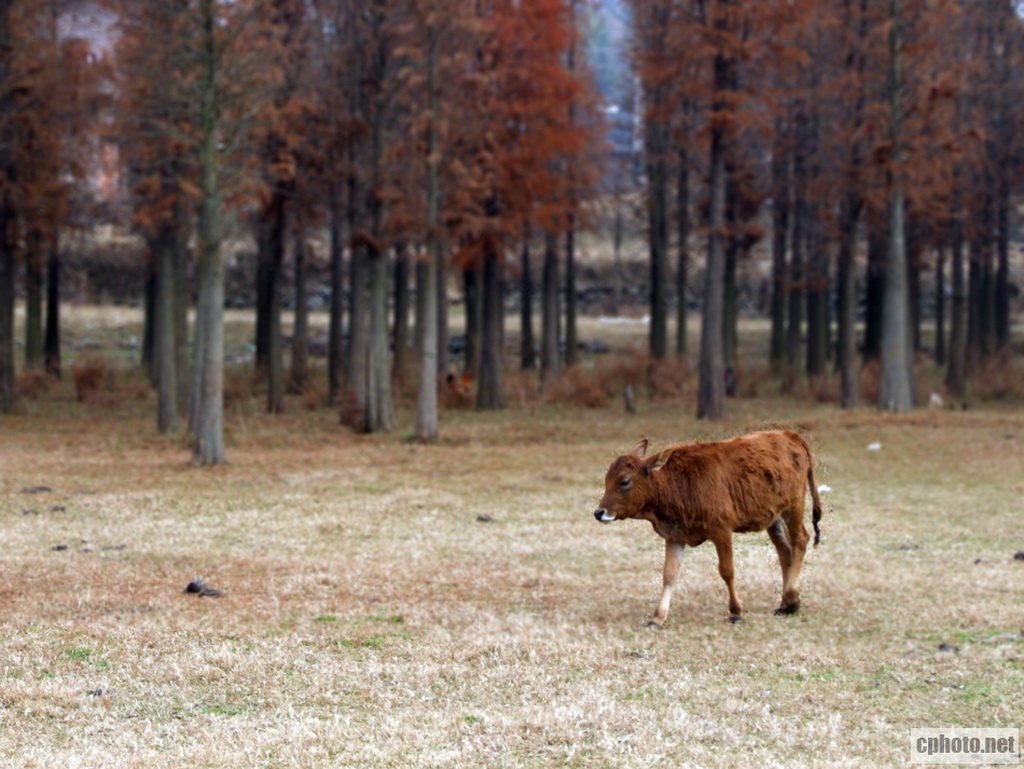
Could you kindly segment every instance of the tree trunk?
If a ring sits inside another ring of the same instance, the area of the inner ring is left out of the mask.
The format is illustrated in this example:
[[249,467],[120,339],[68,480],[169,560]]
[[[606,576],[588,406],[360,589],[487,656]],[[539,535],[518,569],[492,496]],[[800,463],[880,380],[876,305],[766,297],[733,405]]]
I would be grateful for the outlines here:
[[11,413],[15,402],[15,354],[14,331],[15,277],[14,244],[10,232],[14,217],[8,185],[14,181],[13,162],[11,155],[13,143],[10,139],[10,117],[13,107],[7,84],[11,67],[11,26],[9,17],[13,0],[0,0],[0,413]]
[[416,431],[417,438],[422,442],[435,441],[439,433],[438,406],[438,373],[441,369],[439,340],[439,274],[441,262],[440,203],[440,142],[439,127],[440,115],[438,66],[441,41],[440,31],[432,23],[427,26],[427,76],[428,120],[425,162],[427,175],[426,196],[426,221],[427,247],[426,262],[417,264],[417,329],[419,368]]
[[1009,272],[1011,191],[1007,176],[1010,172],[1006,167],[1001,170],[996,203],[996,244],[997,258],[996,273],[994,279],[994,342],[996,350],[1002,353],[1008,351],[1010,344],[1011,314],[1010,310],[1011,298],[1011,284]]
[[687,302],[688,278],[688,245],[691,228],[689,182],[690,171],[688,154],[685,147],[680,147],[678,151],[680,156],[677,184],[676,211],[677,219],[677,262],[676,284],[677,306],[677,322],[675,352],[677,357],[684,358],[687,352],[688,313]]
[[520,291],[521,295],[520,312],[521,348],[520,357],[522,370],[528,370],[536,367],[536,355],[533,325],[533,282],[531,264],[529,234],[524,236],[521,251]]
[[906,252],[907,256],[906,268],[907,273],[908,316],[911,355],[921,352],[921,318],[920,295],[920,276],[922,257],[922,245],[920,235],[920,224],[912,217],[906,228],[907,232]]
[[42,309],[44,249],[45,245],[43,236],[33,229],[29,232],[28,245],[25,261],[25,281],[26,291],[24,345],[26,369],[41,368],[43,361],[43,313]]
[[967,288],[965,279],[963,245],[962,215],[960,199],[959,182],[954,184],[953,212],[950,227],[951,275],[951,308],[949,352],[949,359],[945,382],[949,394],[958,398],[966,397],[967,381]]
[[726,230],[724,245],[723,310],[722,338],[725,393],[726,397],[735,397],[737,390],[738,358],[738,305],[736,277],[740,245],[738,239],[738,217],[735,206],[736,200],[736,189],[729,170],[729,163],[726,163]]
[[863,360],[865,364],[880,360],[881,354],[883,297],[885,293],[885,274],[888,245],[884,217],[870,211],[866,214],[868,243],[866,287],[865,328],[863,350]]
[[368,433],[389,432],[395,429],[395,416],[391,385],[391,368],[388,327],[388,262],[385,252],[371,251],[369,262],[370,272],[370,319],[368,356],[365,374],[367,380],[363,430]]
[[902,86],[901,56],[904,43],[902,35],[902,0],[890,0],[889,65],[888,87],[890,107],[890,138],[892,143],[894,164],[890,171],[888,230],[889,237],[886,263],[883,314],[879,408],[890,412],[903,413],[910,411],[914,404],[912,380],[913,367],[912,352],[910,348],[909,303],[907,280],[907,258],[904,225],[904,179],[898,164],[903,162],[902,125],[903,113],[900,93]]
[[565,286],[565,318],[566,337],[565,358],[566,366],[574,365],[578,358],[577,304],[576,285],[575,244],[575,214],[570,212],[567,231],[565,235],[566,263]]
[[483,410],[495,410],[504,408],[502,388],[502,359],[503,355],[502,328],[504,317],[501,286],[501,270],[498,252],[494,243],[488,243],[484,256],[483,273],[483,326],[481,360],[477,398],[477,408]]
[[856,329],[856,284],[855,253],[857,224],[860,214],[860,205],[856,192],[850,191],[846,196],[841,213],[838,253],[838,338],[837,363],[840,374],[841,404],[844,409],[855,408],[859,403],[859,382],[857,368]]
[[805,302],[804,248],[806,241],[804,230],[806,222],[806,205],[803,184],[798,184],[796,194],[796,204],[793,218],[791,251],[787,292],[788,305],[786,337],[786,369],[783,388],[785,392],[792,392],[801,376],[800,357],[804,306]]
[[342,223],[343,219],[337,199],[336,190],[332,184],[332,191],[330,213],[330,275],[331,295],[329,317],[328,346],[328,405],[337,406],[343,385],[344,354],[343,325],[344,299],[343,227]]
[[405,381],[409,365],[410,274],[410,258],[407,243],[401,242],[394,247],[395,256],[393,289],[394,297],[394,318],[392,331],[393,367],[392,377],[396,385],[401,391]]
[[943,244],[939,243],[936,249],[935,322],[935,336],[934,359],[936,366],[944,366],[946,362],[946,330],[945,326],[946,304],[946,296],[945,253]]
[[465,352],[464,371],[470,372],[474,380],[479,379],[480,351],[483,321],[482,278],[482,270],[475,262],[463,269],[463,282],[465,317]]
[[786,357],[786,313],[788,297],[787,258],[787,239],[790,222],[790,199],[791,195],[790,154],[784,146],[784,127],[779,122],[772,163],[772,187],[773,191],[772,206],[772,280],[770,353],[769,360],[772,371],[777,374],[782,373]]
[[193,393],[193,417],[191,425],[195,441],[193,459],[196,464],[215,465],[226,461],[223,428],[223,334],[224,266],[220,251],[222,207],[220,187],[218,149],[219,106],[217,102],[218,79],[217,17],[215,0],[200,0],[202,71],[199,84],[200,114],[200,138],[199,169],[200,195],[197,231],[199,288],[197,306],[196,357]]
[[51,246],[48,262],[47,283],[46,325],[44,343],[44,363],[47,373],[57,378],[61,378],[61,352],[60,345],[61,341],[60,322],[60,288],[61,262],[59,246],[55,241]]
[[154,336],[153,354],[155,365],[157,397],[157,430],[162,434],[172,434],[177,430],[178,414],[178,377],[176,368],[175,331],[175,317],[176,269],[175,260],[176,234],[166,227],[154,241],[152,250],[155,264],[155,296],[153,316]]
[[258,275],[257,332],[256,349],[257,371],[265,374],[267,381],[267,412],[274,414],[283,412],[285,390],[281,322],[281,287],[285,245],[286,220],[285,213],[285,193],[278,185],[260,218],[258,242],[260,246]]
[[141,344],[140,366],[145,373],[151,385],[155,387],[158,382],[157,357],[154,352],[155,347],[156,305],[159,238],[152,238],[148,244],[150,260],[146,266],[146,278],[144,286],[143,305],[143,328]]
[[[697,417],[712,420],[722,419],[725,415],[725,372],[723,340],[725,257],[723,240],[726,222],[726,142],[725,129],[720,120],[713,120],[710,140],[709,163],[709,230],[702,323]],[[712,98],[712,113],[714,117],[725,109],[724,94],[730,83],[731,60],[719,51],[714,58],[714,92]],[[714,23],[716,29],[724,29],[728,23],[725,15]]]
[[12,217],[5,197],[5,191],[0,188],[0,413],[10,413],[13,409],[15,401],[15,353],[14,334],[15,272],[14,249],[8,233]]
[[[651,355],[656,359],[664,359],[667,354],[667,301],[666,296],[667,270],[668,230],[667,212],[668,208],[667,165],[666,157],[668,136],[667,127],[661,119],[650,121],[646,133],[646,143],[648,183],[648,211],[650,270],[650,329],[649,344]],[[656,93],[655,100],[664,98]]]
[[547,231],[545,235],[545,248],[542,278],[542,327],[541,350],[541,383],[543,389],[558,378],[561,370],[560,349],[559,308],[557,239],[554,233]]
[[439,239],[437,255],[437,318],[438,338],[437,347],[438,351],[437,364],[437,376],[443,376],[449,372],[449,341],[450,337],[449,318],[449,306],[448,287],[449,279],[448,260],[443,242]]
[[810,379],[817,379],[826,375],[829,335],[829,318],[828,314],[829,282],[827,255],[817,216],[812,214],[809,237],[810,251],[807,262],[806,301],[807,330],[806,373]]
[[295,231],[295,301],[290,378],[290,388],[295,392],[302,392],[307,385],[309,374],[309,316],[307,282],[307,250],[305,225],[300,219]]

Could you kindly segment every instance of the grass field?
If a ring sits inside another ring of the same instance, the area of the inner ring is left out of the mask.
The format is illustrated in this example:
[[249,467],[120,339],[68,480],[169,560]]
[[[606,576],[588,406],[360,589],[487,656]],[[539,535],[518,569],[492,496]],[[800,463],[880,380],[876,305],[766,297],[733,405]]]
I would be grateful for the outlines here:
[[[641,400],[638,414],[531,402],[496,414],[445,411],[440,444],[424,447],[405,440],[413,419],[406,405],[394,436],[357,436],[338,426],[334,412],[295,407],[279,418],[262,415],[257,404],[235,405],[228,413],[228,466],[191,469],[183,440],[155,436],[152,397],[143,390],[120,400],[78,404],[64,385],[0,421],[0,767],[580,767],[853,767],[906,765],[914,726],[1022,726],[1024,591],[1024,470],[1024,414],[999,405],[896,417],[768,396],[734,401],[727,422],[695,422],[689,405]],[[592,517],[608,463],[643,435],[657,447],[674,440],[720,437],[767,424],[792,426],[807,436],[817,456],[817,482],[827,485],[822,545],[806,557],[800,616],[774,617],[781,584],[775,552],[764,534],[737,536],[737,584],[746,609],[745,622],[732,626],[711,545],[688,551],[669,621],[661,633],[644,629],[660,590],[661,540],[642,522],[599,526]],[[225,596],[204,599],[182,592],[197,575]]]

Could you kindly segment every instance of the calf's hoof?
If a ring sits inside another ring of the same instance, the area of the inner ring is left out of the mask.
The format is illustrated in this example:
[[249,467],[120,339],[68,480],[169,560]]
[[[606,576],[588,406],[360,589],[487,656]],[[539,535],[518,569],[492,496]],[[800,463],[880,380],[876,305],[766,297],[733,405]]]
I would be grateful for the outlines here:
[[741,615],[734,615],[729,616],[729,622],[733,624],[741,623],[743,621]]
[[646,628],[649,630],[663,630],[663,625],[652,619],[647,623]]
[[800,602],[798,601],[793,603],[781,605],[775,612],[776,616],[793,615],[798,613],[800,606]]

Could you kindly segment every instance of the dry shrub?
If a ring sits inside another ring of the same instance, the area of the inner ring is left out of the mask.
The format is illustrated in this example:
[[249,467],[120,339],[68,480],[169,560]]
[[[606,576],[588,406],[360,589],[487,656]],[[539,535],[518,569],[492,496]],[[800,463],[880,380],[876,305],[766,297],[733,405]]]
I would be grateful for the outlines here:
[[223,395],[225,405],[231,405],[250,400],[256,396],[256,388],[262,377],[247,366],[232,366],[224,368],[224,384]]
[[615,393],[623,393],[628,385],[637,389],[644,380],[648,373],[651,360],[648,354],[630,350],[618,355],[605,357],[598,365],[596,370],[609,391]]
[[19,375],[16,384],[16,390],[19,396],[31,400],[36,400],[47,394],[56,380],[52,375],[40,368],[32,368]]
[[304,408],[308,411],[316,411],[325,405],[327,401],[326,382],[320,378],[310,378],[301,385],[297,390]]
[[989,400],[1024,400],[1024,372],[1020,363],[1006,356],[998,356],[978,363],[970,376],[971,391],[979,398]]
[[352,388],[345,388],[340,395],[340,403],[339,407],[341,424],[345,425],[359,432],[363,431],[365,426],[363,410],[360,408],[356,391]]
[[610,395],[606,381],[599,372],[587,373],[580,364],[575,364],[565,370],[559,378],[549,387],[545,391],[545,399],[549,402],[560,402],[569,403],[590,408],[604,407],[608,405]]
[[106,357],[91,352],[78,358],[70,367],[70,371],[75,387],[76,397],[79,402],[94,401],[102,389],[109,387],[111,374],[110,366]]
[[693,373],[685,359],[672,357],[661,360],[652,360],[649,365],[648,374],[649,389],[653,399],[664,402],[674,402],[686,399],[692,396],[695,390]]
[[541,395],[539,375],[536,370],[517,368],[505,374],[504,379],[505,394],[509,401],[521,407],[538,400]]
[[860,396],[863,403],[877,403],[880,392],[881,366],[880,361],[875,360],[871,360],[861,367],[859,375]]
[[829,403],[834,404],[840,403],[841,398],[839,378],[822,375],[811,378],[808,383],[808,391],[809,395],[815,402],[823,404]]

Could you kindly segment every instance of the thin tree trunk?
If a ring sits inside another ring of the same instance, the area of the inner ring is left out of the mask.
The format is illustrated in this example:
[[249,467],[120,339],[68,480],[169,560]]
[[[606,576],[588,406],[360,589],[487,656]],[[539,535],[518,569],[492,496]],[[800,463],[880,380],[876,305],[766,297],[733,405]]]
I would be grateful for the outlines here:
[[949,359],[945,382],[947,389],[952,396],[962,398],[966,396],[967,382],[967,288],[965,279],[962,224],[961,217],[961,195],[959,187],[959,172],[954,183],[953,210],[950,227],[951,273],[951,325],[949,347]]
[[274,414],[281,413],[284,408],[284,393],[285,389],[281,321],[281,289],[285,244],[286,221],[284,192],[279,189],[274,192],[265,214],[263,244],[266,251],[261,257],[264,300],[264,362],[267,381],[267,412]]
[[171,434],[177,430],[178,414],[178,379],[176,367],[175,334],[175,297],[176,281],[175,266],[176,234],[166,227],[155,240],[153,252],[155,263],[156,288],[154,306],[154,354],[157,390],[157,429],[162,434]]
[[483,319],[482,284],[482,271],[477,264],[473,263],[462,270],[465,314],[465,354],[464,371],[470,372],[474,380],[478,380],[479,376],[480,353]]
[[385,252],[371,253],[369,261],[370,271],[370,338],[366,371],[366,403],[363,430],[368,433],[389,432],[395,429],[395,416],[391,385],[391,367],[388,328],[388,262]]
[[[651,354],[655,359],[664,359],[667,354],[667,253],[668,247],[667,192],[667,127],[662,120],[652,120],[647,128],[648,210],[650,273],[650,317],[649,346]],[[664,97],[655,94],[656,100]]]
[[8,235],[10,222],[13,218],[4,196],[6,191],[0,190],[0,413],[8,413],[12,411],[15,403],[15,353],[14,334],[15,274],[14,249]]
[[844,409],[855,408],[859,403],[859,383],[857,371],[856,328],[856,284],[855,253],[857,224],[860,214],[860,206],[857,193],[850,190],[844,202],[839,232],[838,263],[838,350],[837,361],[840,374],[841,404]]
[[868,210],[866,217],[868,232],[868,245],[866,287],[865,328],[863,350],[863,360],[865,364],[880,360],[881,354],[882,326],[882,310],[885,291],[885,274],[888,245],[884,218]]
[[806,299],[807,334],[806,363],[806,373],[810,379],[822,378],[826,372],[827,363],[829,328],[828,307],[829,288],[827,254],[816,215],[812,214],[809,237],[810,251],[807,262]]
[[26,369],[33,369],[41,367],[43,362],[43,287],[44,237],[33,229],[28,236],[28,249],[25,260],[25,285],[26,289],[24,347]]
[[218,80],[217,19],[215,0],[200,0],[201,38],[203,69],[199,82],[201,144],[199,158],[200,198],[197,233],[199,262],[198,266],[199,282],[197,309],[196,348],[192,430],[195,438],[193,460],[198,465],[216,465],[226,461],[223,428],[223,346],[224,266],[220,251],[222,209],[217,151],[219,112],[217,101]]
[[393,365],[393,380],[399,389],[403,388],[409,365],[410,273],[410,258],[407,243],[401,242],[395,245],[394,284],[393,288],[394,298],[394,317],[392,333]]
[[343,320],[344,306],[344,273],[342,233],[343,232],[342,217],[335,190],[331,196],[330,219],[330,276],[331,294],[328,337],[328,405],[336,406],[341,393],[344,364]]
[[677,182],[676,211],[677,219],[677,270],[676,274],[677,320],[675,352],[677,357],[684,358],[687,352],[688,314],[687,302],[688,280],[688,243],[691,229],[689,179],[690,173],[688,152],[685,147],[679,147],[679,168]]
[[738,218],[735,206],[736,198],[735,184],[729,171],[729,163],[726,163],[726,230],[724,249],[723,305],[722,341],[725,390],[726,397],[735,397],[737,389],[738,359],[738,322],[737,271],[740,246],[738,239]]
[[14,331],[15,277],[14,246],[10,234],[14,216],[7,183],[14,178],[12,153],[13,141],[9,141],[10,115],[14,108],[6,84],[10,73],[11,25],[8,21],[13,0],[0,0],[0,177],[3,181],[0,185],[0,413],[8,413],[13,410],[15,402],[15,354]]
[[784,146],[784,130],[781,124],[777,128],[778,137],[775,144],[772,165],[773,190],[772,209],[772,278],[770,351],[769,360],[773,372],[777,374],[782,372],[786,358],[786,313],[789,287],[787,275],[787,240],[790,223],[790,199],[791,195],[790,154]]
[[426,262],[417,265],[417,329],[419,368],[416,431],[417,438],[422,442],[435,441],[439,433],[437,382],[440,369],[439,329],[440,323],[438,312],[439,296],[439,273],[441,262],[440,209],[440,141],[439,130],[440,112],[438,67],[441,41],[440,32],[432,21],[427,28],[427,74],[428,122],[425,164],[427,175],[426,200],[426,219],[427,247]]
[[790,393],[796,386],[801,374],[800,357],[804,306],[805,302],[804,248],[806,240],[804,233],[806,218],[806,204],[803,198],[803,187],[800,183],[796,193],[797,199],[793,218],[791,251],[787,292],[788,305],[786,341],[786,371],[783,390]]
[[523,239],[521,250],[520,291],[521,295],[520,310],[521,349],[520,357],[522,370],[528,370],[536,367],[536,344],[533,328],[533,284],[530,249],[530,237],[527,233]]
[[158,264],[159,238],[151,238],[149,244],[150,259],[146,267],[146,276],[143,299],[143,328],[141,345],[140,366],[145,373],[151,385],[155,387],[158,382],[157,357],[154,353],[155,342],[157,278]]
[[296,392],[302,392],[306,387],[309,376],[309,316],[307,282],[307,250],[305,225],[300,218],[296,227],[295,238],[295,302],[292,347],[290,382],[291,389]]
[[996,204],[997,262],[994,280],[994,336],[995,348],[1000,352],[1008,351],[1010,344],[1011,314],[1010,312],[1011,284],[1009,273],[1011,189],[1007,175],[1011,172],[1005,167],[1001,172]]
[[559,316],[557,239],[554,233],[548,230],[545,234],[545,248],[542,278],[542,326],[541,349],[541,386],[545,387],[557,379],[561,371]]
[[565,317],[566,339],[565,358],[566,366],[574,365],[578,359],[577,300],[576,281],[575,234],[575,215],[570,213],[565,238],[566,260],[565,285]]
[[903,161],[902,126],[903,113],[900,93],[902,86],[901,54],[904,43],[902,33],[902,0],[890,0],[889,65],[888,85],[890,108],[890,126],[894,165],[890,172],[889,209],[888,225],[889,239],[886,264],[881,361],[881,377],[878,402],[881,409],[898,413],[908,412],[914,405],[912,382],[912,353],[910,348],[909,305],[907,281],[907,257],[904,227],[904,194],[902,170],[897,165]]
[[[720,120],[714,123],[711,132],[709,158],[709,230],[702,323],[697,417],[712,420],[722,419],[725,415],[725,372],[723,340],[725,257],[723,240],[726,222],[726,142],[725,129]],[[724,94],[731,82],[732,61],[719,51],[714,58],[714,92],[712,98],[712,114],[719,113],[725,109]],[[728,23],[725,13],[714,24],[715,30],[724,30]]]
[[935,322],[935,336],[934,359],[936,366],[943,367],[946,363],[946,300],[945,249],[941,242],[936,249]]
[[503,355],[502,330],[504,316],[500,278],[501,269],[497,249],[493,243],[489,243],[484,254],[483,277],[483,326],[481,360],[477,398],[477,408],[483,410],[496,410],[504,407],[502,388],[502,359]]
[[60,345],[61,341],[60,320],[60,287],[61,265],[60,251],[58,243],[54,242],[51,246],[48,262],[47,277],[47,286],[46,323],[44,343],[44,363],[47,373],[57,378],[61,378],[61,352]]

